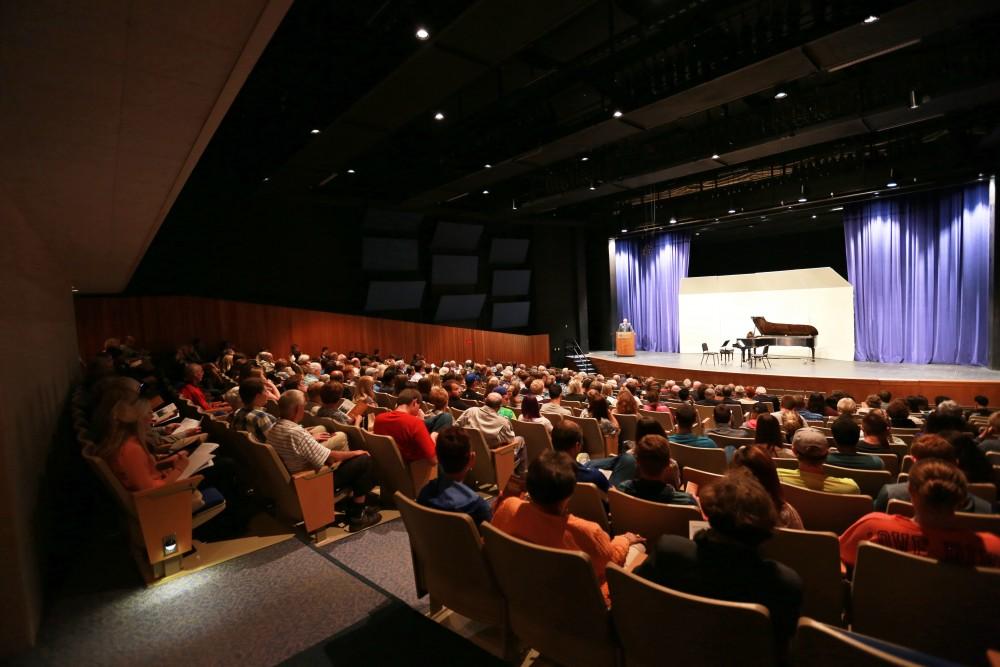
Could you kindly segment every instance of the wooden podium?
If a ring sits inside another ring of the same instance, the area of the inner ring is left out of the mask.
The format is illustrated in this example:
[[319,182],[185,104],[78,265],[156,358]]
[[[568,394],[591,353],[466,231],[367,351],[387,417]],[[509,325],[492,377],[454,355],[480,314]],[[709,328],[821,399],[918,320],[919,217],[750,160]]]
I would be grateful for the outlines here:
[[635,356],[635,332],[616,332],[616,356]]

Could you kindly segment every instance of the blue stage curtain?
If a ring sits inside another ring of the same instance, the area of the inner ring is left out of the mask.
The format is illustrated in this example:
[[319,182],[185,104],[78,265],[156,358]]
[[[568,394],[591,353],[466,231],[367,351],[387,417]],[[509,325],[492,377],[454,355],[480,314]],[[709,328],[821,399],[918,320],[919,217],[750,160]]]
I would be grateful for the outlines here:
[[615,259],[618,319],[627,318],[632,322],[636,333],[636,345],[638,349],[650,351],[675,352],[679,351],[679,310],[678,301],[680,282],[687,275],[690,252],[690,239],[688,235],[666,233],[649,236],[618,239],[615,246]]
[[845,231],[849,280],[854,287],[856,360],[863,361],[984,365],[988,362],[992,280],[992,183],[982,183],[957,190],[862,203],[845,209]]

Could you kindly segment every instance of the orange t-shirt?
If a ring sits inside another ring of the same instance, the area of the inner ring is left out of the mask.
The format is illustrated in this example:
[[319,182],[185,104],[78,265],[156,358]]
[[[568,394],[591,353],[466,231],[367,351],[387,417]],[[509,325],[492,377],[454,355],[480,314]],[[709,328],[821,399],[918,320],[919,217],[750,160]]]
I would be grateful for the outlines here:
[[623,565],[629,548],[628,540],[623,535],[611,539],[598,524],[572,515],[558,516],[544,512],[536,505],[516,497],[506,497],[495,509],[491,523],[497,528],[517,538],[546,547],[584,552],[589,556],[607,602],[608,596],[605,572],[608,562]]
[[858,544],[865,540],[912,554],[970,566],[1000,567],[1000,537],[986,532],[975,532],[963,529],[945,530],[924,528],[909,517],[873,512],[861,518],[845,531],[839,539],[841,560],[850,567],[855,566]]
[[165,485],[164,478],[165,474],[156,468],[155,459],[136,437],[131,437],[124,442],[116,454],[108,462],[109,466],[127,490],[135,492],[158,487]]

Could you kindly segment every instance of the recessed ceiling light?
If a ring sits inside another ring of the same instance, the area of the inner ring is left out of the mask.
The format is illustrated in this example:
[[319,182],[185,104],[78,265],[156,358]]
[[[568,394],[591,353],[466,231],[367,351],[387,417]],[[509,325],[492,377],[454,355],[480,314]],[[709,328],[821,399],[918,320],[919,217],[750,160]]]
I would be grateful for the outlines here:
[[621,111],[616,109],[613,113],[612,116],[615,118],[621,118],[623,114]]
[[442,112],[439,111],[434,114],[434,119],[438,121],[440,121],[444,120],[445,116]]
[[753,229],[754,227],[754,225],[750,224],[752,225],[748,225],[748,229]]
[[517,210],[516,200],[512,200],[512,210]]
[[593,184],[592,183],[589,187],[589,190],[593,191],[596,190],[596,186]]
[[590,159],[589,156],[584,156],[580,158],[580,161],[585,162],[589,160]]
[[354,169],[352,168],[347,169],[347,171],[348,174],[354,174],[356,173]]
[[886,183],[887,188],[894,188],[898,186],[898,184],[893,178]]
[[866,17],[863,21],[863,23],[868,25],[873,24],[879,21],[879,16],[873,14]]
[[845,208],[843,206],[840,206],[831,208],[831,209],[832,212],[839,211],[843,210]]
[[810,217],[813,219],[816,219],[817,217],[818,216],[814,214]]
[[429,31],[425,28],[421,26],[417,29],[415,34],[418,39],[422,41],[426,41],[430,36]]
[[318,129],[312,129],[310,132],[310,134],[314,134],[312,135],[318,134],[322,131]]
[[264,177],[263,180],[264,184],[265,183],[269,182],[269,177]]
[[807,198],[804,196],[800,196],[797,201],[800,203],[803,203],[807,201]]
[[715,153],[713,153],[711,157],[711,159],[716,160],[720,158],[719,154]]
[[735,214],[736,212],[737,211],[733,208],[730,208],[728,211],[729,214]]
[[627,233],[628,230],[625,228],[620,229],[621,233]]
[[677,220],[675,217],[671,217],[669,220],[669,224],[672,224],[670,225],[676,224]]
[[784,99],[788,97],[788,93],[780,90],[775,93],[774,98],[774,99],[779,100]]
[[[73,286],[71,286],[71,292],[74,293],[78,293],[79,291],[79,289],[77,287]],[[624,229],[623,231],[625,231]]]
[[696,236],[700,236],[700,232],[696,232],[695,235]]
[[483,195],[488,195],[489,193],[490,192],[486,189],[485,188],[482,192]]
[[492,168],[492,164],[488,163],[486,163],[483,165],[485,169],[490,169]]

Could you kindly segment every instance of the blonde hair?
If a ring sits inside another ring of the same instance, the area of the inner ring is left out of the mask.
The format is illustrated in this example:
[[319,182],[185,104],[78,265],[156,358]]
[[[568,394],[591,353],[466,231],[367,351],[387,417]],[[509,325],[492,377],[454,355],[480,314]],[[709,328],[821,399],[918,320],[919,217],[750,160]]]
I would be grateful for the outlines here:
[[361,396],[364,396],[372,400],[375,400],[374,383],[374,378],[369,375],[363,375],[357,379],[355,387],[355,400]]
[[152,412],[149,402],[136,396],[129,398],[123,398],[115,404],[110,414],[108,434],[101,441],[97,449],[97,455],[107,460],[111,460],[118,452],[122,445],[130,438],[135,437],[142,445],[148,449],[148,439],[150,435]]

